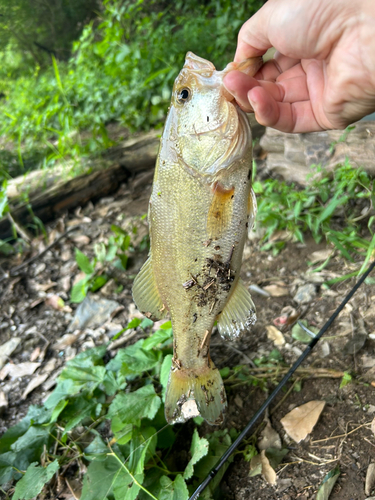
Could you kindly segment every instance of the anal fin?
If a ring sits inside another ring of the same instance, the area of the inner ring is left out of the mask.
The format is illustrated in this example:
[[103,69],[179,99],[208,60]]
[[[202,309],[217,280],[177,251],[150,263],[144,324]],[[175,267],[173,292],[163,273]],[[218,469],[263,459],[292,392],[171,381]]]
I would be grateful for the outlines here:
[[164,306],[157,287],[152,267],[151,255],[139,271],[139,272],[134,281],[132,291],[133,299],[138,309],[147,317],[153,320],[161,320],[167,315],[167,311]]
[[241,334],[256,322],[255,306],[249,293],[241,279],[239,279],[232,292],[227,303],[222,312],[218,317],[217,321],[217,325],[220,335],[224,338],[230,340],[235,340],[241,336]]

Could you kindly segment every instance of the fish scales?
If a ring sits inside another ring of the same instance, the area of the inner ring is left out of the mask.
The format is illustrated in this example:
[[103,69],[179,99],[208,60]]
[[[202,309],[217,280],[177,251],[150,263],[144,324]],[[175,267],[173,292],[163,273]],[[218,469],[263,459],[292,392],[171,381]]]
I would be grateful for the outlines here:
[[[171,423],[181,422],[201,414],[211,425],[223,422],[226,405],[225,392],[221,378],[209,355],[209,340],[216,319],[220,333],[227,338],[235,338],[255,321],[254,307],[250,295],[239,278],[243,250],[248,227],[252,225],[256,209],[256,203],[251,187],[252,142],[250,129],[246,116],[234,103],[229,101],[221,82],[225,72],[216,71],[213,64],[188,52],[184,67],[177,78],[174,86],[171,105],[162,136],[155,172],[148,217],[150,228],[150,256],[134,282],[133,297],[138,307],[146,316],[159,319],[169,314],[172,320],[174,353],[165,404],[166,419]],[[251,68],[260,67],[258,59]]]

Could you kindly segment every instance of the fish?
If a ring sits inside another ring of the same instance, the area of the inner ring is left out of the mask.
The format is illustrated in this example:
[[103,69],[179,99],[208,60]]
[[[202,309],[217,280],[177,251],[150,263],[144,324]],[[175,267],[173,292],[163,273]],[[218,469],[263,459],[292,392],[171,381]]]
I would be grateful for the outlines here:
[[255,58],[239,64],[231,63],[222,71],[217,71],[212,62],[188,52],[182,69],[176,79],[173,87],[171,103],[160,142],[148,212],[150,239],[150,252],[147,260],[134,280],[132,292],[135,304],[145,316],[156,321],[170,316],[173,330],[173,357],[165,398],[165,416],[168,424],[182,423],[192,417],[201,416],[211,425],[220,425],[224,420],[227,404],[226,394],[221,376],[210,357],[210,338],[216,321],[220,335],[229,340],[236,339],[256,321],[255,307],[250,294],[240,277],[243,250],[248,228],[252,226],[256,212],[256,201],[252,186],[252,137],[247,117],[224,87],[223,76],[235,68],[254,76],[261,64],[261,58]]

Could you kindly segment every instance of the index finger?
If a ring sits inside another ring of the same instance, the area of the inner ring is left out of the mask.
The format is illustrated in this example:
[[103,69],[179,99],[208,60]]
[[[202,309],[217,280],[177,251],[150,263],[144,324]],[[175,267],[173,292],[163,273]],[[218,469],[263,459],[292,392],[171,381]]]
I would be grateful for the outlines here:
[[242,26],[238,36],[237,48],[234,60],[235,62],[239,62],[249,58],[264,55],[268,49],[272,47],[272,45],[267,34],[268,30],[269,16],[270,16],[268,4],[267,2],[264,6],[247,21]]

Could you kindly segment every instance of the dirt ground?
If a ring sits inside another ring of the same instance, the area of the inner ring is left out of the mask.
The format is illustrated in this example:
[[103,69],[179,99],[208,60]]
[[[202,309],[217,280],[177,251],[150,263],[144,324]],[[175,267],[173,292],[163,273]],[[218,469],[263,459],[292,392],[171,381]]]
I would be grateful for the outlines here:
[[[249,478],[249,463],[238,453],[228,469],[216,497],[231,500],[293,500],[313,499],[324,476],[338,464],[342,471],[331,495],[330,500],[363,500],[375,493],[365,494],[365,479],[369,464],[375,461],[375,437],[370,427],[375,415],[375,280],[369,280],[356,294],[303,366],[305,370],[297,375],[271,406],[269,416],[272,426],[279,434],[288,453],[277,468],[277,486],[270,486],[261,475]],[[20,344],[10,357],[13,364],[32,360],[41,363],[34,375],[1,380],[0,387],[8,401],[0,417],[1,434],[25,415],[30,404],[41,403],[53,389],[54,382],[66,361],[82,350],[108,341],[136,312],[132,303],[131,290],[132,279],[146,258],[147,250],[131,255],[128,272],[115,278],[124,286],[120,293],[114,293],[113,279],[98,293],[103,297],[117,301],[119,306],[110,319],[102,326],[81,331],[68,331],[77,305],[69,303],[69,290],[80,273],[74,258],[75,246],[92,257],[94,244],[108,239],[111,223],[124,227],[138,226],[136,238],[139,242],[147,231],[146,222],[140,218],[146,213],[152,178],[152,173],[144,173],[123,187],[113,196],[80,208],[48,226],[48,244],[78,223],[79,228],[69,233],[43,256],[21,271],[18,276],[4,279],[0,282],[0,346],[13,337],[20,338]],[[318,251],[327,251],[325,244],[318,245],[308,239],[304,245],[288,241],[285,249],[276,256],[261,250],[260,240],[253,236],[245,248],[242,275],[246,285],[257,285],[260,292],[251,292],[257,308],[258,321],[250,333],[234,344],[228,344],[215,334],[212,339],[212,357],[219,368],[241,364],[254,365],[254,360],[268,357],[276,347],[280,352],[285,366],[291,365],[306,346],[291,336],[291,326],[280,325],[280,317],[296,313],[312,327],[321,328],[355,282],[355,278],[327,287],[322,286],[325,281],[353,271],[353,266],[336,255],[322,272],[311,274],[308,263]],[[228,386],[228,415],[225,426],[240,431],[263,402],[269,392],[248,384]],[[290,410],[312,400],[326,401],[325,407],[318,422],[310,435],[298,445],[287,436],[280,421]],[[266,326],[278,326],[285,342],[277,347],[267,335]],[[19,261],[0,258],[0,269],[4,273],[21,263],[24,257]],[[40,384],[26,396],[24,392],[30,381],[44,373],[45,377]],[[302,304],[293,300],[303,286],[311,284]],[[44,250],[47,245],[41,237],[33,246],[33,256]],[[352,381],[340,389],[343,371],[352,374]],[[282,376],[276,374],[266,387],[271,391]],[[213,430],[203,424],[199,430],[203,434]],[[56,297],[63,299],[64,303],[56,304]]]

